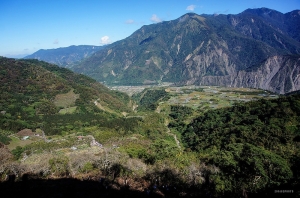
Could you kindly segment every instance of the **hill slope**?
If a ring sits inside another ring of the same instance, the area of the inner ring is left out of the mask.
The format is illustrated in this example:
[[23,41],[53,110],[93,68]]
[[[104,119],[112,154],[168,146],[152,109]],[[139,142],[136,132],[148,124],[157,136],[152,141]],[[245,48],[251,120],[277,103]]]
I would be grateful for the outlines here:
[[71,67],[77,62],[92,55],[94,53],[104,48],[104,46],[97,46],[82,45],[78,46],[73,46],[65,47],[54,49],[48,49],[46,50],[42,49],[32,54],[25,57],[23,58],[28,59],[36,59],[44,61],[50,63],[69,68]]
[[[300,44],[297,32],[299,28],[300,18],[299,12],[295,11],[285,14],[265,8],[259,9],[248,10],[236,15],[199,15],[191,13],[185,15],[175,20],[144,26],[125,39],[112,44],[88,58],[84,60],[73,68],[74,71],[86,74],[100,81],[105,81],[109,84],[144,84],[155,83],[163,81],[185,84],[209,84],[205,76],[226,76],[226,78],[234,78],[237,72],[242,71],[247,72],[249,68],[263,65],[263,62],[272,57],[280,57],[284,55],[300,54]],[[259,85],[258,87],[278,92],[276,87],[285,87],[279,81],[275,86],[274,84],[263,87]],[[294,85],[287,88],[282,88],[278,93],[293,91],[299,89],[298,85]],[[252,85],[241,83],[243,84],[232,84],[235,86],[250,86]],[[219,80],[218,85],[229,85]],[[296,62],[297,68],[300,64]],[[265,75],[260,78],[266,78]],[[295,77],[291,79],[294,81]]]
[[242,192],[247,189],[248,192],[265,192],[270,189],[281,183],[282,187],[287,187],[295,189],[299,189],[299,172],[297,168],[299,165],[299,145],[300,138],[299,127],[300,111],[299,107],[300,97],[299,93],[289,96],[271,100],[261,100],[238,104],[232,107],[209,111],[198,117],[185,127],[183,131],[183,141],[186,146],[201,153],[202,160],[213,164],[220,168],[220,173],[216,176],[211,178],[215,183],[216,188],[226,194],[226,191],[238,191]]
[[[135,97],[144,113],[132,114],[126,117],[119,117],[116,113],[127,109],[128,97],[118,92],[113,92],[86,76],[76,74],[67,69],[36,60],[19,60],[0,58],[0,86],[1,90],[0,101],[0,142],[20,143],[10,152],[4,145],[0,143],[0,186],[6,189],[2,194],[33,193],[14,189],[28,189],[28,184],[43,184],[34,189],[37,196],[45,194],[45,190],[58,185],[60,189],[51,190],[50,195],[56,196],[63,193],[76,183],[80,186],[85,185],[89,188],[80,189],[74,193],[86,194],[86,190],[92,195],[105,192],[106,196],[114,197],[115,193],[133,196],[133,192],[138,192],[137,196],[166,197],[206,197],[243,197],[261,194],[267,197],[274,197],[280,189],[289,189],[290,196],[299,195],[299,173],[300,111],[300,96],[296,93],[286,97],[281,95],[278,99],[268,100],[263,99],[244,103],[236,103],[231,107],[205,111],[185,106],[171,105],[164,110],[158,111],[157,105],[161,105],[174,95],[164,88],[146,89]],[[21,140],[6,134],[25,128],[34,129],[37,135],[43,130],[46,135],[37,137],[29,130],[23,130],[14,135],[32,135],[29,140]],[[208,94],[221,95],[230,98],[230,94],[219,94],[212,89]],[[199,103],[206,103],[207,98],[199,97]],[[199,115],[190,122],[189,117],[194,113]],[[60,107],[62,111],[69,109],[67,113],[58,112]],[[187,88],[183,94],[191,93]],[[83,183],[76,179],[84,180],[89,183]],[[196,88],[198,93],[204,90]],[[250,71],[257,71],[253,66]],[[243,93],[238,89],[239,95]]]
[[[130,111],[129,103],[131,99],[125,94],[110,90],[104,86],[92,79],[83,75],[76,74],[70,70],[47,63],[35,60],[16,60],[0,57],[0,88],[1,92],[0,99],[0,105],[2,129],[15,131],[26,127],[33,128],[37,126],[45,117],[52,115],[56,115],[63,110],[68,113],[74,113],[78,115],[83,114],[102,114],[108,116],[117,115],[124,111]],[[84,120],[81,115],[79,119]]]

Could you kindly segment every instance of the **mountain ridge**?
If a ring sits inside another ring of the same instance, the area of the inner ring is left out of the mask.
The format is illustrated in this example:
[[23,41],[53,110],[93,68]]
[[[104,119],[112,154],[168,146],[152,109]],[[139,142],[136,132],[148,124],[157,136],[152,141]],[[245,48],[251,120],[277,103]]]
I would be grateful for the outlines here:
[[[246,72],[252,67],[256,67],[269,58],[296,54],[300,54],[300,44],[298,36],[294,34],[298,29],[296,22],[300,21],[300,15],[297,10],[285,14],[265,8],[261,9],[249,9],[237,15],[200,15],[193,13],[188,13],[172,21],[166,21],[156,24],[145,25],[125,39],[112,44],[105,49],[95,53],[72,68],[75,72],[83,73],[108,84],[138,84],[157,83],[161,81],[172,82],[178,84],[213,85],[208,83],[207,76],[216,76],[220,79],[225,77],[231,79],[242,71]],[[233,85],[246,86],[252,86],[265,89],[279,93],[285,93],[288,91],[294,91],[300,88],[297,83],[290,88],[276,89],[281,82],[267,86],[242,83],[222,83],[219,80],[220,84],[214,82],[214,85],[225,86]],[[286,24],[278,22],[282,21],[287,22],[287,18],[291,21]],[[294,29],[289,27],[294,24]],[[290,20],[292,15],[294,20]]]
[[64,47],[53,49],[41,49],[32,54],[25,57],[23,58],[26,59],[35,59],[44,61],[64,67],[70,68],[71,67],[77,62],[92,55],[94,53],[104,48],[105,46],[82,45],[81,45],[72,45],[68,47]]

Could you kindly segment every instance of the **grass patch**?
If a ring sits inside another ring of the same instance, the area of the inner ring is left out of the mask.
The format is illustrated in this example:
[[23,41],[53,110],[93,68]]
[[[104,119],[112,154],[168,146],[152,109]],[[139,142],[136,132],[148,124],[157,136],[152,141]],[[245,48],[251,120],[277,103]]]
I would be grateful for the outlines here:
[[104,128],[99,130],[98,130],[94,132],[93,133],[94,136],[96,140],[102,144],[106,143],[111,139],[117,138],[122,136],[120,135],[122,134],[120,134],[114,130],[106,129],[108,128]]
[[8,149],[11,150],[15,149],[18,146],[24,147],[25,146],[35,141],[33,141],[29,139],[25,140],[21,140],[18,138],[14,136],[10,136],[11,140],[12,139],[9,144],[8,146],[7,144]]
[[54,98],[54,103],[57,107],[61,107],[66,108],[72,106],[74,106],[76,99],[80,98],[79,97],[79,94],[75,94],[73,89],[71,90],[67,93],[63,94],[60,94],[56,95],[55,100]]
[[77,107],[75,106],[73,107],[65,108],[60,110],[59,113],[60,114],[69,114],[67,113],[71,114],[75,112]]

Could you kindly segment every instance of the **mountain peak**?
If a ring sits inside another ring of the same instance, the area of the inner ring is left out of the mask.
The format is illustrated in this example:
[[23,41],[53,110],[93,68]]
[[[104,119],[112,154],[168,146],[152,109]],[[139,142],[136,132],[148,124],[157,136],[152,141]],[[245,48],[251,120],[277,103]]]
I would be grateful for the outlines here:
[[183,15],[177,19],[175,20],[178,20],[179,23],[185,22],[189,21],[196,20],[197,22],[204,23],[205,19],[206,18],[202,16],[195,13],[187,13]]
[[275,10],[263,7],[261,8],[259,8],[247,9],[241,13],[248,13],[257,15],[262,16],[262,15],[267,16],[271,16],[275,14],[284,14],[280,12]]

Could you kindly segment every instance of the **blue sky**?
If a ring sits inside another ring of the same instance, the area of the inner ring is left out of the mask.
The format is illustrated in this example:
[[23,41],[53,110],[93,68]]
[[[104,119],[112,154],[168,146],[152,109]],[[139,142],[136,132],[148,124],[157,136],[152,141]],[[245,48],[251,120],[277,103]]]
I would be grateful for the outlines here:
[[19,57],[27,54],[31,54],[40,49],[49,49],[62,47],[66,47],[72,45],[101,45],[111,43],[126,38],[142,26],[163,21],[173,20],[188,12],[194,12],[198,14],[236,14],[241,12],[248,8],[258,8],[265,7],[285,13],[293,10],[300,9],[300,0],[194,0],[0,0],[0,56],[13,57]]

